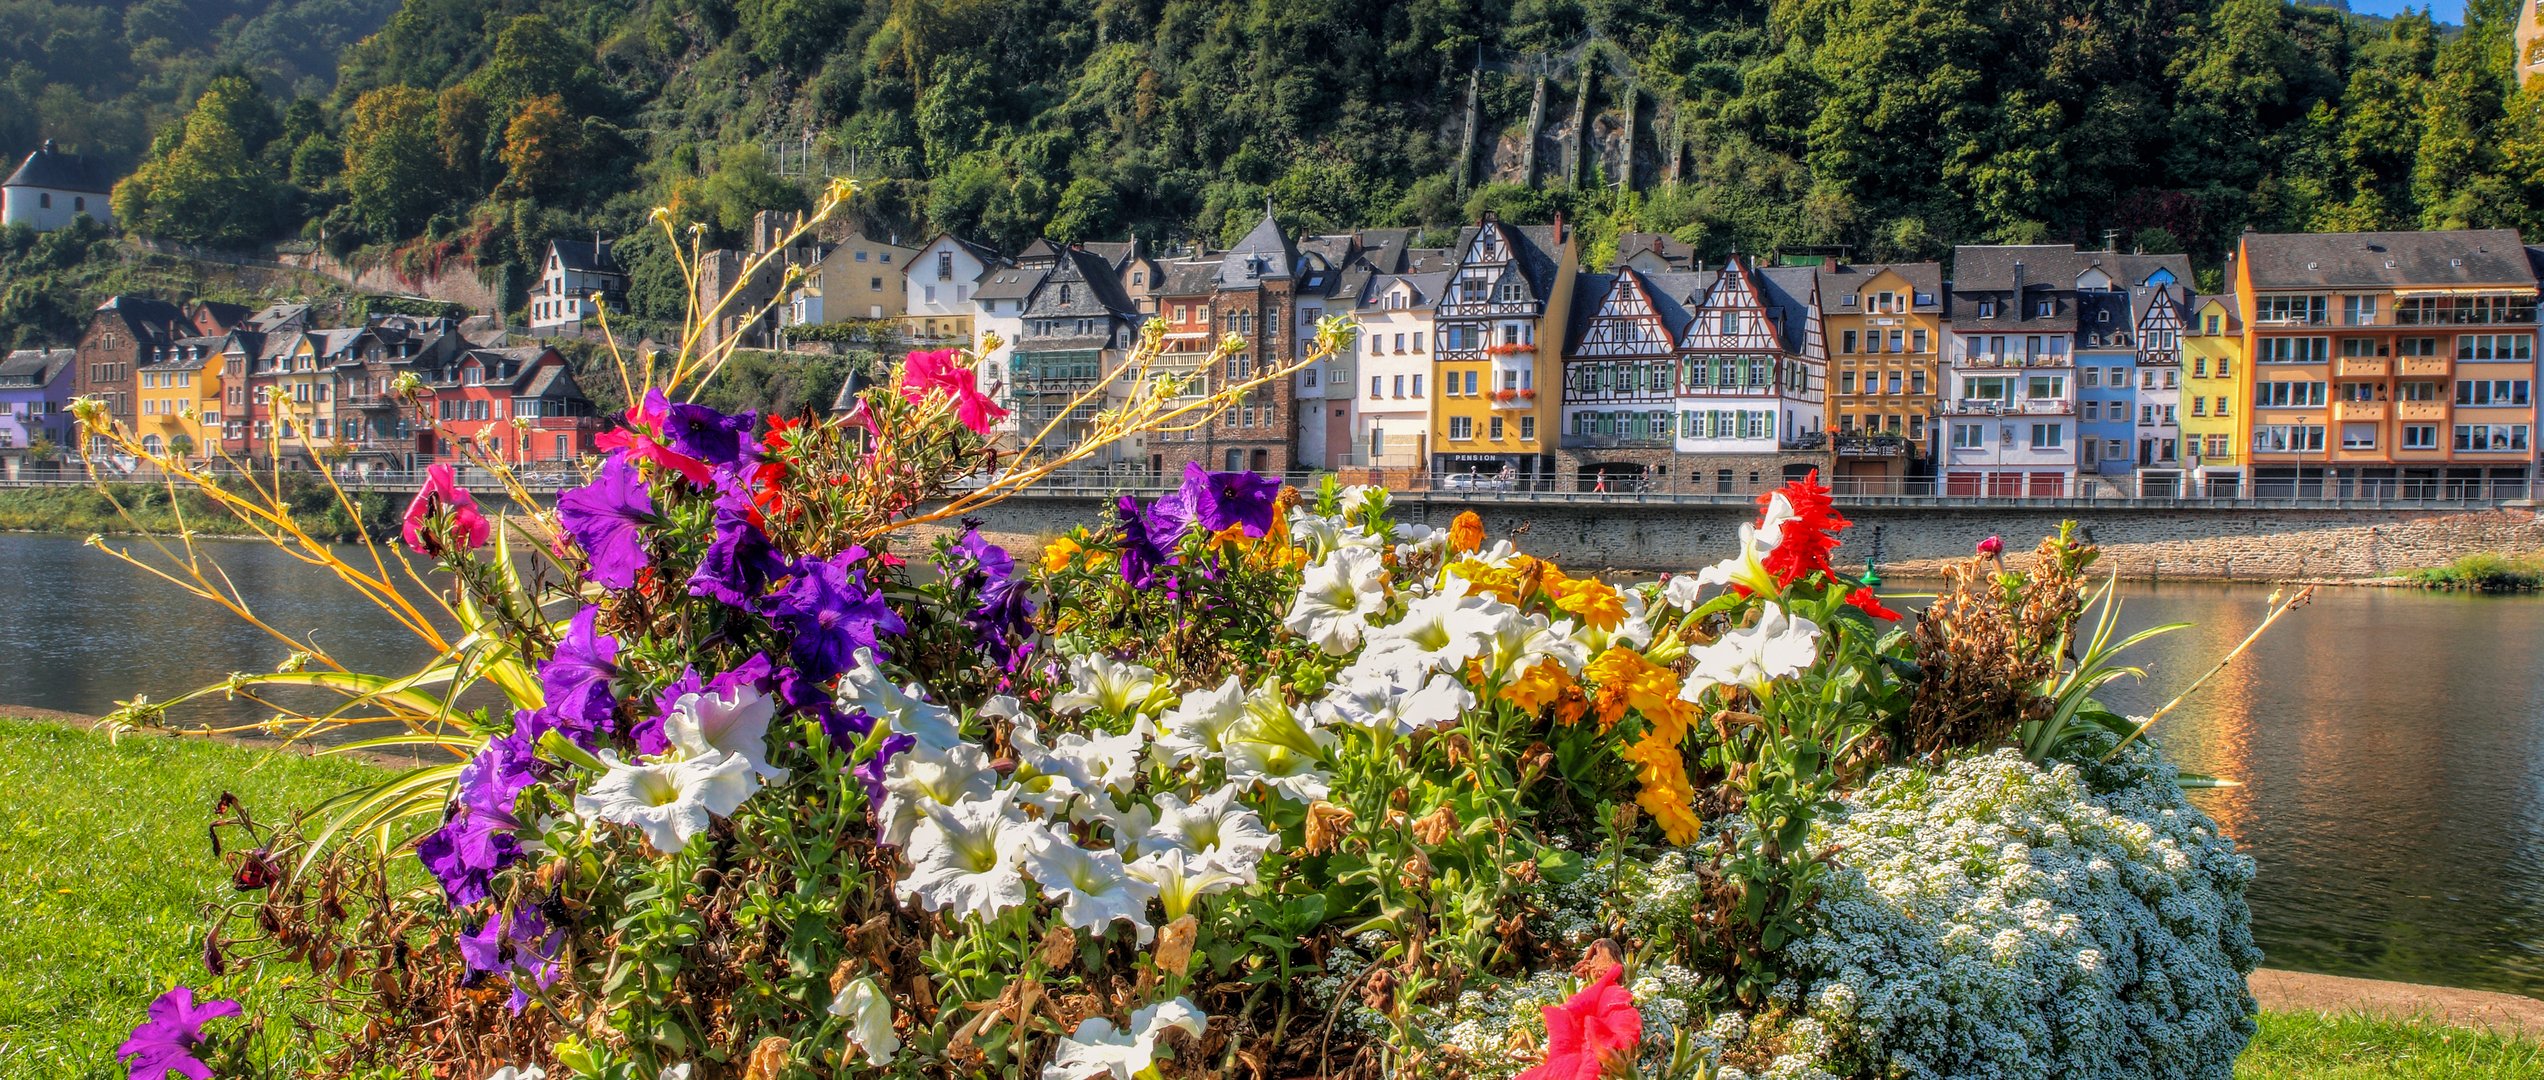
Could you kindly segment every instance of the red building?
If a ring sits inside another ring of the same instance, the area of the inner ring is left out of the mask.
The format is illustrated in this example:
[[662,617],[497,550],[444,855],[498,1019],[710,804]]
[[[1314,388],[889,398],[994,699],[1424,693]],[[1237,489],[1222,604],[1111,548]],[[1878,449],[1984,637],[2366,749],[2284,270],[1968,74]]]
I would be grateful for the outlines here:
[[460,447],[473,441],[484,456],[518,464],[570,461],[593,452],[602,424],[562,355],[553,347],[535,346],[518,348],[470,348],[418,369],[429,392],[424,404],[430,424],[415,433],[418,463],[457,460]]

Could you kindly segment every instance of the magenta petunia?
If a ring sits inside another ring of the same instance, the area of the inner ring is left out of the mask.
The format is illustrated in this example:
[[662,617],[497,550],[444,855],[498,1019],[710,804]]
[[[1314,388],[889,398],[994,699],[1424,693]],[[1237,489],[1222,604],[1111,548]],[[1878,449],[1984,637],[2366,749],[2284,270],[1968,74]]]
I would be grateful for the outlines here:
[[218,999],[196,1004],[190,987],[176,986],[150,1003],[148,1016],[116,1050],[116,1057],[127,1066],[130,1080],[163,1080],[170,1075],[209,1080],[212,1070],[194,1055],[204,1039],[203,1026],[211,1019],[242,1015],[238,1002]]
[[557,502],[560,525],[586,553],[589,579],[609,589],[633,588],[639,571],[651,564],[643,541],[642,526],[655,514],[655,505],[644,480],[625,454],[611,454],[591,484],[562,494]]
[[956,350],[913,351],[906,356],[901,370],[900,391],[905,400],[914,405],[923,404],[933,393],[948,395],[956,419],[966,428],[984,436],[1008,414],[977,387],[977,371],[956,362]]

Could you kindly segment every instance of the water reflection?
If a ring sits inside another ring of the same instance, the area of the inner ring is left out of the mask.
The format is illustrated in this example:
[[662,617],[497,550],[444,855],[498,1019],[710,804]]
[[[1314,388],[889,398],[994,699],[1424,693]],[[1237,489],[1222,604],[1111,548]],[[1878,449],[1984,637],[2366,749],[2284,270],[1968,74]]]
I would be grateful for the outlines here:
[[[2544,602],[2397,591],[2326,589],[2167,720],[2155,736],[2186,769],[2239,779],[2248,786],[2195,795],[2261,862],[2253,897],[2257,933],[2274,966],[2544,994],[2544,736]],[[0,579],[14,590],[0,629],[0,701],[96,714],[139,692],[162,698],[237,671],[269,671],[289,650],[208,604],[182,596],[68,537],[0,536]],[[261,613],[288,632],[326,626],[326,644],[349,663],[368,670],[407,670],[424,659],[414,640],[330,579],[259,545],[227,544],[219,554]],[[2143,714],[2160,706],[2239,640],[2268,609],[2267,588],[2173,584],[2128,587],[2126,627],[2187,620],[2195,627],[2154,641],[2136,658],[2154,677],[2113,687],[2108,696],[2122,710]],[[228,702],[191,718],[254,720],[257,708]]]

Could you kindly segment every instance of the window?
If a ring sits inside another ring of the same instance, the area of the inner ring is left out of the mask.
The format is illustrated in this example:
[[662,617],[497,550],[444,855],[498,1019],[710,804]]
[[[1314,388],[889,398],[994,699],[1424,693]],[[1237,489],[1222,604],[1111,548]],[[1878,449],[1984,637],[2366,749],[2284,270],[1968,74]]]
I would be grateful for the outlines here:
[[1417,331],[1412,335],[1413,347],[1413,352],[1419,354],[1425,351],[1423,332]]
[[1470,370],[1465,373],[1464,384],[1465,395],[1474,396],[1478,394],[1479,378],[1480,372],[1476,370]]
[[1489,418],[1488,431],[1488,437],[1492,440],[1498,441],[1505,438],[1505,422],[1503,417],[1497,415]]
[[2065,397],[2065,379],[2059,376],[2032,376],[2027,381],[2027,397],[2032,400],[2044,400],[2059,399]]
[[2221,316],[2214,314],[2209,314],[2204,317],[2204,334],[2214,336],[2221,332]]
[[879,277],[870,277],[870,291],[880,291],[883,286],[883,279]]
[[2329,338],[2316,337],[2304,338],[2263,338],[2258,343],[2257,363],[2325,363],[2329,356]]
[[2030,426],[2030,447],[2035,450],[2051,450],[2063,447],[2065,430],[2063,426],[2053,423],[2035,423]]
[[1842,371],[1840,375],[1840,394],[1851,395],[1855,393],[1856,373],[1852,371]]
[[2140,388],[2151,390],[2155,388],[2155,372],[2151,369],[2140,369]]
[[935,286],[924,286],[923,291],[924,295],[923,298],[926,303],[933,304],[936,302],[936,290]]
[[2433,451],[2438,449],[2438,426],[2433,424],[2403,425],[2401,445],[2403,450],[2414,450]]
[[2529,426],[2524,424],[2457,424],[2455,428],[2455,449],[2459,452],[2525,452],[2529,446]]
[[1903,332],[1899,330],[1892,330],[1888,332],[1887,352],[1896,353],[1902,352],[1904,343]]
[[2319,324],[2325,322],[2327,309],[2326,296],[2273,296],[2257,298],[2256,320],[2266,322]]
[[2101,419],[2102,403],[2097,400],[2087,399],[2082,404],[2082,419],[2086,421],[2097,421]]
[[1856,353],[1858,336],[1855,330],[1847,330],[1842,333],[1842,353],[1851,354]]
[[2370,295],[2362,296],[2352,295],[2343,297],[2344,321],[2345,325],[2360,326],[2373,325],[2376,321],[2378,305],[2376,296]]
[[2205,398],[2196,396],[2190,399],[2191,413],[2194,417],[2205,417],[2207,414]]
[[2221,395],[2213,398],[2213,411],[2216,416],[2223,417],[2231,415],[2229,404],[2229,398]]
[[1910,338],[1912,347],[1910,351],[1921,354],[1929,352],[1929,341],[1928,332],[1922,328],[1910,332]]
[[2438,355],[2438,339],[2434,337],[2405,337],[2397,340],[2396,350],[2398,355],[2405,357],[2432,357]]
[[2342,425],[2341,446],[2343,450],[2365,450],[2374,449],[2377,445],[2377,425],[2373,423],[2346,423]]
[[2254,452],[2321,452],[2324,447],[2325,428],[2319,425],[2258,425],[2254,428],[2253,446]]
[[2100,368],[2088,366],[2081,370],[2081,385],[2085,387],[2096,387],[2100,385]]
[[2460,335],[2457,339],[2457,360],[2477,360],[2528,361],[2533,359],[2534,336],[2530,335]]
[[2154,405],[2141,405],[2139,422],[2140,426],[2153,426],[2155,422],[2155,412]]
[[1522,441],[1534,440],[1536,436],[1536,418],[1532,415],[1519,417],[1519,435]]
[[2321,382],[2263,382],[2256,385],[2256,404],[2265,407],[2319,407],[2325,403],[2326,384]]
[[52,208],[52,198],[49,192],[39,193],[39,208],[48,209]]
[[1887,393],[1894,395],[1899,394],[1901,390],[1901,372],[1890,372],[1887,377]]
[[1392,348],[1395,353],[1403,353],[1407,351],[1405,347],[1405,334],[1396,332],[1393,336]]
[[1374,400],[1381,398],[1382,381],[1383,377],[1374,375],[1370,377],[1369,397]]
[[2397,385],[2397,400],[2411,402],[2433,402],[2438,400],[2438,384],[2433,381],[2407,381]]
[[1417,373],[1412,376],[1412,389],[1411,396],[1417,399],[1423,397],[1423,383],[1424,375]]
[[1458,416],[1449,418],[1449,437],[1454,440],[1471,440],[1473,436],[1473,421],[1471,417]]
[[1977,307],[1978,317],[1982,319],[1992,319],[1996,317],[1997,311],[1997,303],[1991,299],[1983,299],[1978,302]]
[[2055,303],[2054,299],[2042,299],[2035,304],[2034,311],[2034,318],[2050,318],[2056,315]]
[[[1405,394],[1406,375],[1396,375],[1393,379],[1393,396],[1397,398],[1403,398]],[[1376,380],[1373,376],[1373,397],[1377,396],[1375,392]]]

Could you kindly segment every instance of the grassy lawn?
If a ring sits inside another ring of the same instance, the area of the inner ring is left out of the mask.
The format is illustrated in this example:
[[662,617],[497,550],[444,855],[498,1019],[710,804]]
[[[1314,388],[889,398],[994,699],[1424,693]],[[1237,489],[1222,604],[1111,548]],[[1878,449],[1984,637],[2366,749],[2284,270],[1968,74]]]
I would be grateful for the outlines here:
[[226,893],[226,877],[212,857],[204,832],[210,809],[223,790],[238,794],[262,818],[275,818],[380,773],[355,760],[266,753],[199,741],[144,737],[114,745],[84,731],[47,723],[0,718],[0,788],[12,792],[19,807],[0,824],[0,956],[9,957],[0,984],[0,1077],[124,1077],[112,1054],[155,996],[179,982],[204,991],[215,985],[200,962],[204,905]]
[[2446,1026],[2350,1016],[2266,1012],[2260,1019],[2260,1032],[2237,1063],[2238,1080],[2382,1080],[2386,1078],[2427,1078],[2431,1080],[2513,1080],[2544,1077],[2544,1046]]
[[[140,737],[116,746],[86,732],[51,724],[0,718],[0,783],[37,811],[13,814],[0,829],[0,955],[12,958],[0,983],[0,1077],[123,1077],[111,1054],[154,996],[176,983],[214,990],[199,960],[203,905],[224,893],[224,879],[203,837],[209,809],[224,789],[238,794],[263,816],[273,817],[380,774],[350,759],[310,759],[203,742]],[[2431,1080],[2544,1078],[2544,1047],[2442,1026],[2357,1018],[2265,1013],[2260,1033],[2235,1070],[2241,1080],[2427,1078]],[[253,982],[235,974],[224,995],[245,997],[252,1015],[271,990],[238,993]]]

